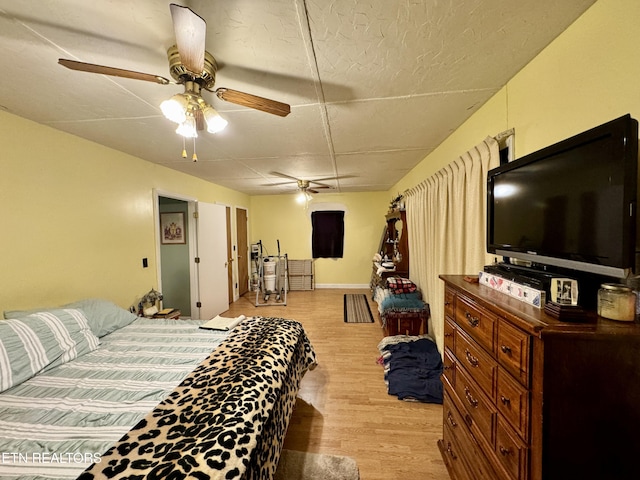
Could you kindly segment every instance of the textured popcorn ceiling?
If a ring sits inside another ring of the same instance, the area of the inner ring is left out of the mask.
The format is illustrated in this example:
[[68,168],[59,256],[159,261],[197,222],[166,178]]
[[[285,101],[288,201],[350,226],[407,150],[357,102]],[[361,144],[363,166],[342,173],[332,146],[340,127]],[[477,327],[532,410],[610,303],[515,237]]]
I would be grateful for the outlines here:
[[165,50],[174,43],[169,3],[156,0],[48,0],[0,0],[0,50],[4,72],[0,78],[0,109],[104,145],[248,194],[275,194],[295,191],[295,185],[270,173],[275,171],[306,179],[344,177],[324,182],[343,192],[387,190],[436,147],[596,0],[335,0],[202,0],[185,3],[207,21],[207,49],[220,64],[215,87],[226,87],[290,103],[291,115],[283,118],[223,102],[206,91],[203,96],[230,122],[226,130],[214,136],[203,131],[196,141],[198,163],[180,157],[183,142],[160,112],[159,103],[184,89],[176,85],[163,85],[67,70],[56,63],[60,57],[170,77]]

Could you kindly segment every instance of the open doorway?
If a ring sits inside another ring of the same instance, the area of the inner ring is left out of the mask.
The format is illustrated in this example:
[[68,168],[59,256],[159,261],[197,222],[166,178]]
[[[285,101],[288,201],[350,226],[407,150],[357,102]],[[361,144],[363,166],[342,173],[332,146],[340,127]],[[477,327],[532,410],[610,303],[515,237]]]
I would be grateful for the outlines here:
[[231,228],[226,216],[226,209],[224,205],[200,202],[196,199],[154,190],[154,200],[156,224],[156,248],[158,287],[164,296],[163,307],[181,310],[181,316],[196,319],[209,319],[227,310],[230,302],[234,298],[228,294],[227,280],[231,264],[227,250],[227,237]]
[[[189,202],[182,200],[158,195],[158,210],[160,218],[160,233],[161,237],[159,246],[160,288],[163,295],[163,305],[180,310],[181,316],[192,317],[191,304],[191,291],[192,287],[190,266],[192,255],[190,251],[192,247],[191,230],[194,225],[190,225]],[[174,228],[176,233],[170,234],[168,230]]]

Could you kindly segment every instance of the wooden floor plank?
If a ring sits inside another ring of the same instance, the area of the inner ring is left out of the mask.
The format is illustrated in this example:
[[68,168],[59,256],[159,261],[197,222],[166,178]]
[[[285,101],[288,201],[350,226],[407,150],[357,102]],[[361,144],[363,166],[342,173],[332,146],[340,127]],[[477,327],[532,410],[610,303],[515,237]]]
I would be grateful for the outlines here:
[[[285,449],[349,456],[357,460],[362,480],[449,480],[436,443],[442,436],[442,405],[400,401],[387,393],[382,366],[377,363],[379,353],[377,346],[383,336],[377,316],[377,305],[371,301],[368,290],[317,289],[313,291],[296,291],[287,293],[287,305],[255,306],[255,292],[250,292],[232,304],[224,316],[255,315],[295,319],[301,322],[316,352],[318,364],[316,369],[307,373],[302,381],[298,399],[285,442]],[[343,293],[366,293],[376,323],[346,324],[343,318]]]

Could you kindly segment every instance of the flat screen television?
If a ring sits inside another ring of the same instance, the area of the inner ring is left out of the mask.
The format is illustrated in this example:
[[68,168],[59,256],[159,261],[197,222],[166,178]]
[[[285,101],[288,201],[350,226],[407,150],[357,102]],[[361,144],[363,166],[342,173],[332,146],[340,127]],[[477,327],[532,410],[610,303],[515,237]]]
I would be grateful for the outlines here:
[[622,278],[635,269],[638,166],[638,122],[629,115],[621,117],[489,171],[488,175],[487,230],[487,248],[490,253],[543,265],[549,265],[614,277]]

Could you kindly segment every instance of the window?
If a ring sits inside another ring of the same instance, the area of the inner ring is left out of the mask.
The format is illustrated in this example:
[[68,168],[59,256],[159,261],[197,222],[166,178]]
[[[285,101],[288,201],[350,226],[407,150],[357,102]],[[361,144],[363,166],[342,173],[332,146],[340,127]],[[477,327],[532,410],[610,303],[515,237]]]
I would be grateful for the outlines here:
[[344,211],[315,211],[311,213],[312,229],[312,258],[343,258],[344,234]]

